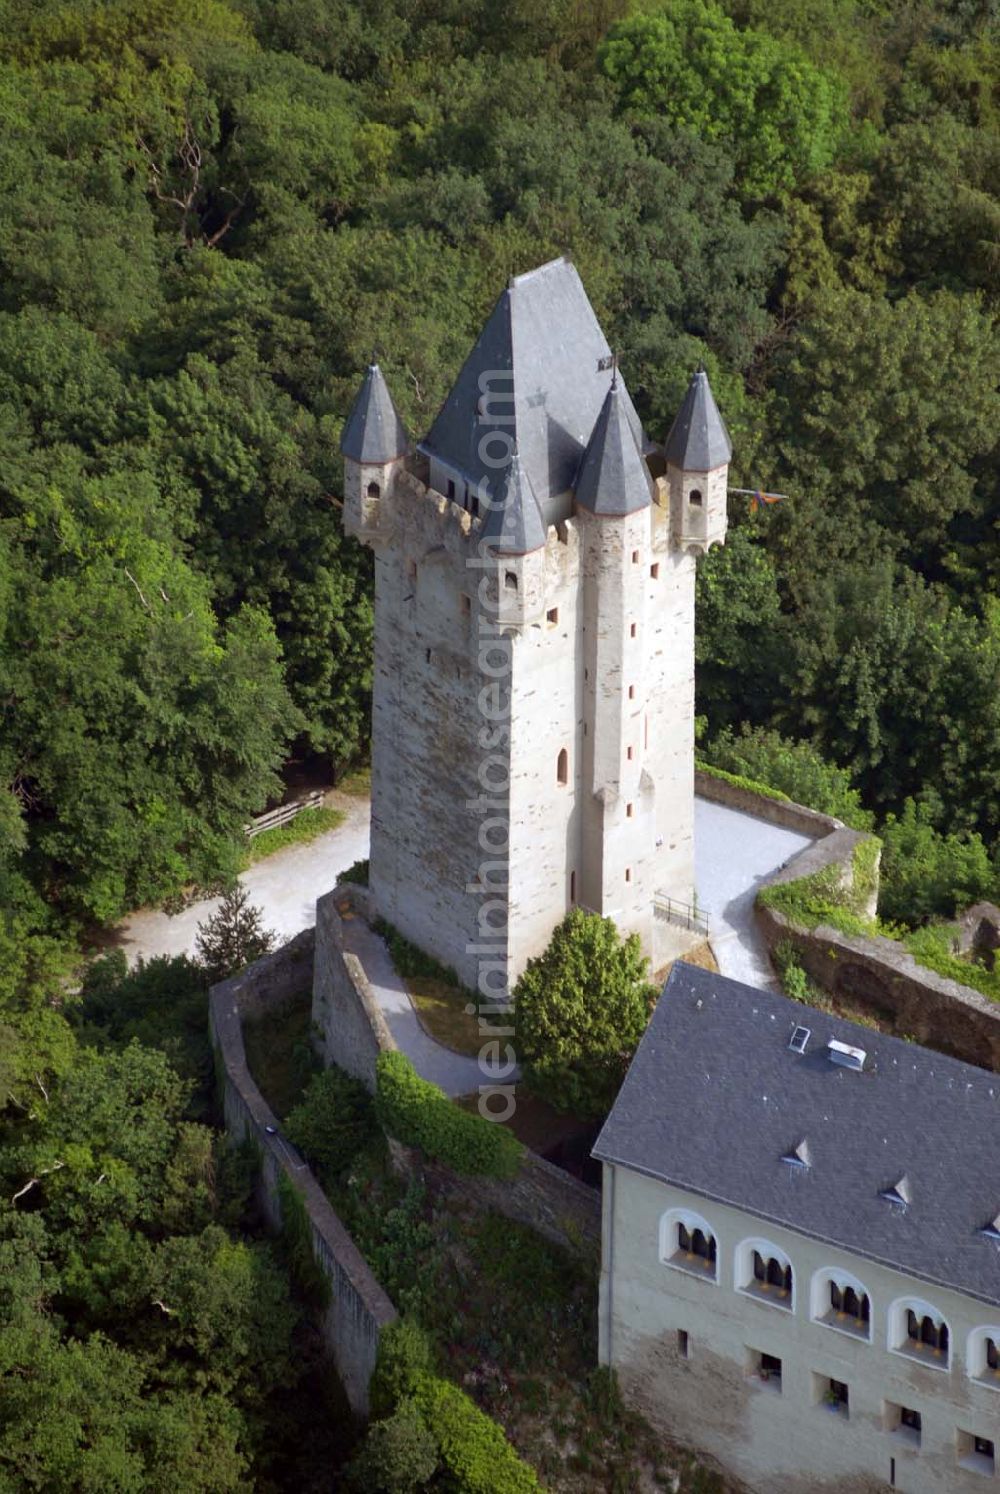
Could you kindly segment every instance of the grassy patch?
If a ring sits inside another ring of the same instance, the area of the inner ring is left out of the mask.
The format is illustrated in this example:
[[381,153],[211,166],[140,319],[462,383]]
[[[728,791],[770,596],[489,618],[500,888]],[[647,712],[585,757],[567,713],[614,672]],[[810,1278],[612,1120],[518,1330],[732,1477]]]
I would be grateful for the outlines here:
[[312,1049],[311,992],[306,990],[273,1013],[244,1023],[243,1032],[247,1061],[251,1074],[267,1102],[278,1117],[284,1119],[300,1101],[311,1077],[321,1067]]
[[351,770],[340,779],[336,786],[338,791],[351,797],[362,798],[369,798],[371,794],[371,766],[362,766]]
[[248,844],[245,860],[247,865],[252,864],[292,845],[308,843],[340,825],[346,816],[343,811],[325,808],[303,809],[294,819],[283,825],[262,832],[251,840]]
[[473,1057],[478,1055],[483,1042],[476,1012],[468,1013],[465,1007],[476,1004],[476,996],[460,983],[455,972],[412,944],[391,925],[383,920],[376,920],[375,929],[386,941],[396,969],[406,985],[419,1019],[430,1035],[443,1045],[456,1052]]
[[852,885],[844,886],[841,879],[841,869],[833,864],[803,878],[766,887],[758,895],[758,902],[783,914],[799,927],[810,929],[826,924],[848,935],[899,937],[899,930],[866,915],[867,901],[874,885],[880,843],[874,836],[856,844],[853,855]]

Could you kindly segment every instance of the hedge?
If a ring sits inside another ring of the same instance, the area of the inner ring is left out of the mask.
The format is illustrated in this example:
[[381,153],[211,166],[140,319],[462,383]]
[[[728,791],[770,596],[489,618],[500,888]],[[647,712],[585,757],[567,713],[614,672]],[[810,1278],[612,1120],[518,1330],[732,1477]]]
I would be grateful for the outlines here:
[[457,1494],[541,1494],[542,1487],[534,1471],[517,1454],[498,1425],[479,1408],[465,1392],[450,1382],[430,1375],[416,1377],[411,1394],[438,1448],[440,1458]]
[[385,1132],[404,1144],[420,1148],[426,1155],[464,1174],[511,1178],[519,1169],[524,1149],[516,1137],[502,1125],[464,1111],[451,1101],[440,1088],[420,1077],[407,1057],[398,1051],[380,1054],[377,1063],[376,1113]]

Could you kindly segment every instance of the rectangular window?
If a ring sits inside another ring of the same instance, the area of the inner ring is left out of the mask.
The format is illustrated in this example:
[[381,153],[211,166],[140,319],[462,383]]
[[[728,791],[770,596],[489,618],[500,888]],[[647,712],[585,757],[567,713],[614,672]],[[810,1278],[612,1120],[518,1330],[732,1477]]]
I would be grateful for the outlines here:
[[628,697],[631,701],[635,699],[635,686],[631,684],[628,688]]
[[753,1349],[747,1349],[748,1374],[760,1387],[774,1393],[781,1394],[782,1380],[782,1360],[775,1356]]
[[632,563],[637,564],[640,558],[638,550],[633,550],[632,555]]
[[651,579],[655,580],[659,578],[659,572],[660,570],[659,563],[652,563],[650,569]]
[[633,622],[630,626],[630,637],[634,639],[637,635],[637,625]]
[[633,807],[634,807],[632,803],[628,803],[626,806],[626,815],[629,819],[633,817]]
[[920,1447],[922,1432],[922,1420],[920,1412],[900,1404],[885,1402],[883,1406],[883,1425],[891,1435],[915,1448]]
[[447,484],[447,496],[449,500],[454,501],[456,493],[455,481],[452,479],[448,479]]
[[814,1400],[830,1413],[839,1415],[845,1418],[849,1417],[849,1390],[846,1383],[830,1376],[813,1374]]
[[576,900],[576,874],[575,870],[570,873],[570,902],[575,904]]
[[547,611],[546,617],[549,624],[557,624],[559,619],[559,611],[557,607]]
[[686,1359],[690,1357],[689,1333],[685,1330],[677,1330],[677,1344],[678,1352],[681,1358]]
[[634,748],[631,746],[627,746],[627,760],[632,761],[634,756]]
[[959,1429],[957,1433],[957,1456],[960,1466],[969,1471],[993,1478],[996,1472],[995,1442],[991,1439]]
[[630,883],[632,879],[632,875],[631,868],[626,868],[625,873],[625,879],[626,883]]

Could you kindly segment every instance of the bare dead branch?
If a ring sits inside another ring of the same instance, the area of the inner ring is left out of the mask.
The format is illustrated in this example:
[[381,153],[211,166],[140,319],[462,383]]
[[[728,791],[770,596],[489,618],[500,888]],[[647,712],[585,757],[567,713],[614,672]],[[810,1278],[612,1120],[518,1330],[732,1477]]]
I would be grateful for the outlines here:
[[48,1168],[42,1170],[37,1176],[32,1178],[19,1190],[12,1197],[10,1202],[15,1203],[41,1181],[43,1177],[63,1168],[66,1164],[62,1161],[58,1161]]

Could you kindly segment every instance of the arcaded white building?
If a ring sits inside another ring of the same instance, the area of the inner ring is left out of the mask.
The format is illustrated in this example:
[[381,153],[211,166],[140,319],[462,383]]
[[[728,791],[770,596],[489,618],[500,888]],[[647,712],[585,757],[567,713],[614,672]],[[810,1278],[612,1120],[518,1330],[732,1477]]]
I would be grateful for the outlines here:
[[411,446],[379,367],[372,364],[344,429],[344,523],[375,555],[371,892],[375,911],[474,985],[497,991],[546,946],[554,928],[575,903],[611,917],[655,958],[654,918],[681,920],[693,900],[694,590],[696,556],[725,537],[729,438],[703,371],[695,374],[673,428],[661,446],[644,430],[574,266],[561,258],[512,280],[505,289],[425,439]]
[[663,1433],[699,1447],[759,1494],[866,1494],[893,1488],[912,1494],[976,1494],[996,1485],[1000,1467],[1000,1079],[993,1073],[680,962],[676,964],[593,1154],[603,1162],[603,1229],[600,1322],[600,1362],[615,1367],[625,1394]]

